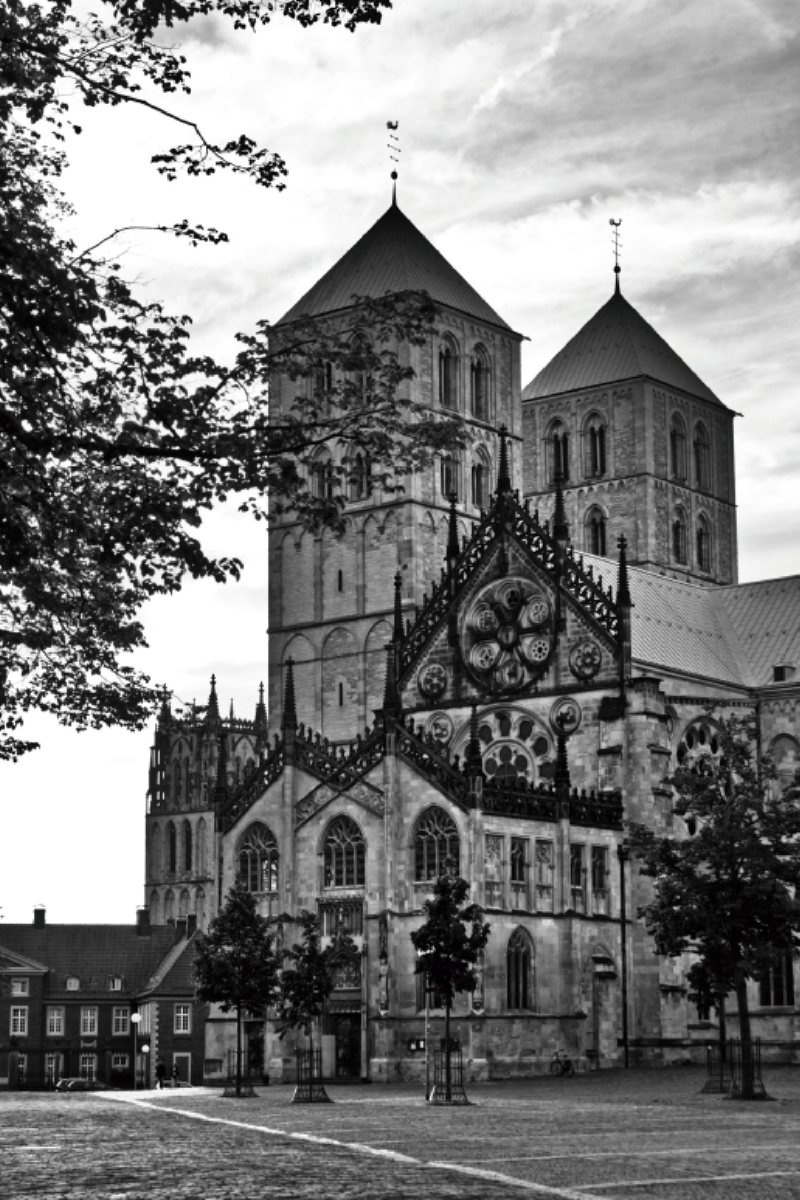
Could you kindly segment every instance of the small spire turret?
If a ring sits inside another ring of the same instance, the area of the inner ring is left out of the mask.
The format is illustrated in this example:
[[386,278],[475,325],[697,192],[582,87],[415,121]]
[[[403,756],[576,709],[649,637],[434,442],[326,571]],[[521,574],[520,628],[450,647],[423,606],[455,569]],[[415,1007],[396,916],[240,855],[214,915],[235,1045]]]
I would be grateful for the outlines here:
[[284,732],[297,729],[297,719],[294,674],[294,661],[291,657],[287,659],[286,670],[284,700],[282,718],[282,728]]
[[218,700],[216,689],[216,676],[212,673],[209,698],[206,711],[207,724],[219,724],[220,720],[220,716]]
[[394,577],[394,601],[393,624],[393,633],[392,640],[395,645],[399,645],[403,637],[402,600],[402,576],[400,572],[397,572]]
[[267,714],[264,699],[264,687],[263,682],[259,684],[259,698],[256,706],[254,722],[254,729],[258,739],[265,739],[268,735],[268,725]]
[[510,492],[511,488],[511,482],[509,468],[507,442],[507,427],[503,423],[499,428],[500,446],[497,485],[497,494]]

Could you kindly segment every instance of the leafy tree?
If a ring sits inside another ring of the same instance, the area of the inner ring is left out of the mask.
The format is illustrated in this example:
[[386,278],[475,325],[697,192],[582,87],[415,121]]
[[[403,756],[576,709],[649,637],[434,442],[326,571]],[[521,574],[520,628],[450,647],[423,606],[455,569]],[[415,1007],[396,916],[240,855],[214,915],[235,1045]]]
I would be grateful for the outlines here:
[[[159,303],[144,303],[124,278],[111,251],[119,229],[100,232],[93,246],[80,249],[64,231],[72,211],[58,187],[70,138],[80,133],[73,106],[141,106],[184,129],[191,139],[152,157],[167,179],[229,171],[265,187],[284,188],[284,161],[243,135],[212,144],[194,122],[165,108],[169,95],[190,90],[186,59],[157,40],[158,25],[174,26],[198,15],[216,14],[244,30],[267,24],[278,13],[305,26],[321,21],[353,31],[361,23],[379,21],[390,0],[284,0],[278,5],[249,0],[108,0],[108,22],[95,15],[79,21],[67,0],[8,0],[0,9],[0,145],[0,334],[4,349],[0,362],[0,757],[14,758],[34,746],[20,732],[26,710],[39,708],[76,727],[143,726],[157,701],[157,690],[126,659],[145,640],[138,613],[149,596],[176,591],[186,576],[224,581],[239,576],[240,562],[206,554],[197,532],[211,505],[233,496],[258,519],[266,516],[266,494],[310,521],[340,521],[342,493],[312,495],[303,468],[321,442],[361,448],[370,456],[375,481],[397,477],[460,437],[457,420],[436,421],[408,397],[411,372],[403,345],[423,343],[433,327],[436,312],[425,295],[411,293],[360,303],[338,320],[306,321],[276,332],[265,320],[239,338],[238,352],[225,364],[191,350],[189,317],[167,313]],[[156,228],[194,243],[227,241],[225,233],[186,221]],[[268,387],[279,373],[291,382],[278,412],[268,410]]]
[[284,967],[281,979],[281,992],[278,1014],[278,1028],[281,1039],[291,1030],[298,1029],[306,1035],[313,1061],[313,1029],[323,1012],[325,1004],[333,988],[333,978],[330,965],[330,952],[321,947],[319,923],[315,915],[304,909],[298,916],[302,940],[293,944],[286,956],[292,965]]
[[428,920],[410,936],[417,953],[415,972],[424,976],[427,987],[443,996],[445,1003],[445,1099],[451,1100],[450,1020],[452,1004],[457,991],[474,991],[478,981],[475,966],[488,940],[491,925],[483,921],[483,909],[477,904],[464,905],[468,892],[468,884],[464,879],[446,871],[435,881],[432,898],[425,901],[423,909]]
[[273,930],[275,922],[263,917],[258,913],[253,895],[248,891],[242,878],[238,877],[229,891],[222,908],[210,924],[207,935],[197,935],[194,966],[197,1000],[218,1003],[224,1013],[235,1009],[237,1025],[236,1094],[241,1095],[242,1059],[242,1024],[245,1011],[256,1017],[266,1015],[267,1008],[274,1003],[279,991],[279,963]]
[[719,718],[716,725],[721,757],[707,756],[683,763],[671,780],[675,789],[674,812],[687,821],[688,836],[658,837],[649,827],[633,824],[630,829],[631,852],[640,860],[640,872],[654,881],[653,900],[638,909],[660,955],[674,957],[690,949],[698,957],[688,974],[694,996],[723,998],[731,990],[736,992],[744,1072],[743,1098],[753,1098],[752,1040],[747,991],[748,980],[764,976],[778,951],[800,954],[800,907],[793,897],[800,882],[800,808],[794,795],[776,787],[774,767],[767,761],[755,761],[755,727],[753,718]]

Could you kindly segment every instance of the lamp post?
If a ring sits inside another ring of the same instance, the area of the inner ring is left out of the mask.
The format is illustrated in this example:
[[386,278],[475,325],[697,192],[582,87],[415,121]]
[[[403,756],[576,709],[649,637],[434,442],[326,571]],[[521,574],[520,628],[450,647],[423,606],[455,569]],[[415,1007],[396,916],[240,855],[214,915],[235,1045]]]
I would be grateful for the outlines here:
[[139,1025],[142,1019],[141,1014],[137,1012],[131,1015],[131,1021],[134,1031],[134,1091],[138,1086],[138,1041]]
[[630,850],[626,841],[618,846],[617,851],[620,869],[620,916],[621,950],[622,996],[622,1022],[624,1061],[624,1067],[629,1068],[628,990],[626,895],[626,879],[625,864],[630,856]]

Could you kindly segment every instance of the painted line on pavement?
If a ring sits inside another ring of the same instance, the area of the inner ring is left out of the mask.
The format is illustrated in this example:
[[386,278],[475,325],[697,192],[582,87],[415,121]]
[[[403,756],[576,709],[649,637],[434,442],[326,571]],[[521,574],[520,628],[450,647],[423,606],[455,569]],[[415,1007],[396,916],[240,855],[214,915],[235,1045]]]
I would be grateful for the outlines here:
[[368,1146],[362,1143],[352,1143],[312,1134],[296,1132],[224,1118],[120,1096],[113,1097],[121,1102],[158,1112],[166,1112],[188,1118],[307,1142],[311,1144],[336,1146],[351,1151],[426,1168],[452,1171],[457,1173],[504,1183],[537,1194],[558,1197],[562,1200],[601,1200],[585,1190],[576,1191],[568,1188],[546,1186],[500,1173],[449,1162],[434,1162],[415,1158],[393,1151]]
[[492,1162],[539,1161],[606,1158],[624,1158],[669,1156],[675,1158],[686,1155],[703,1154],[735,1154],[782,1150],[793,1150],[797,1152],[800,1148],[797,1142],[789,1143],[768,1144],[763,1143],[753,1146],[730,1145],[724,1146],[717,1145],[709,1147],[676,1148],[660,1150],[628,1151],[624,1150],[563,1154],[537,1154],[514,1156],[501,1156],[495,1159],[487,1158],[465,1159],[461,1161],[468,1162]]
[[[590,1186],[599,1190],[615,1188],[651,1187],[677,1184],[704,1183],[763,1179],[772,1177],[800,1175],[800,1171],[785,1170],[765,1172],[721,1175],[717,1176],[709,1175],[698,1177],[684,1177],[635,1181],[628,1181],[622,1180],[609,1183],[594,1183]],[[590,1197],[592,1193],[582,1192],[582,1198]],[[580,1189],[580,1185],[575,1185]]]

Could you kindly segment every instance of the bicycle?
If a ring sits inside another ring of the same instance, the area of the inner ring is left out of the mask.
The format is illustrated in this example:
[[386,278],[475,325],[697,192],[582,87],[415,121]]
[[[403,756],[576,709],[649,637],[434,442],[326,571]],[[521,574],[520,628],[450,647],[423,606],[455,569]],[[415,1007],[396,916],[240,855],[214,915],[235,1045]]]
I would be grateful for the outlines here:
[[563,1051],[558,1049],[554,1052],[549,1069],[550,1074],[556,1076],[573,1077],[575,1074],[575,1067],[570,1057]]

